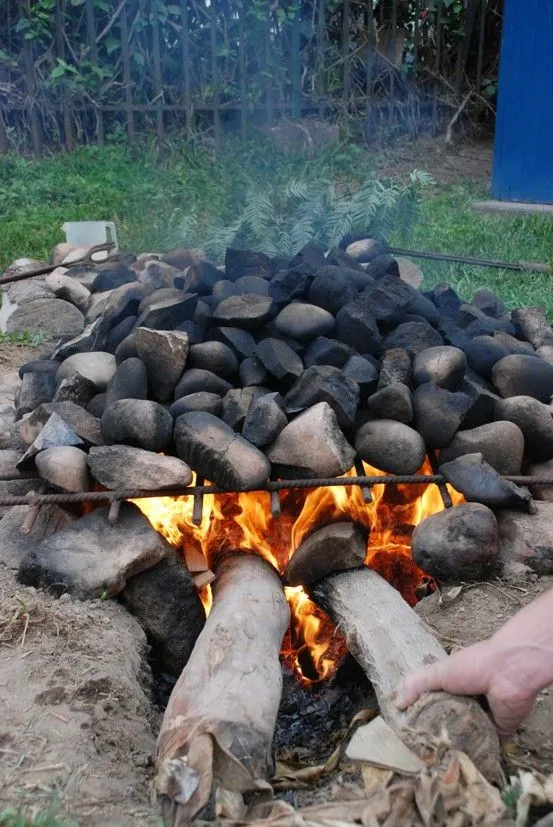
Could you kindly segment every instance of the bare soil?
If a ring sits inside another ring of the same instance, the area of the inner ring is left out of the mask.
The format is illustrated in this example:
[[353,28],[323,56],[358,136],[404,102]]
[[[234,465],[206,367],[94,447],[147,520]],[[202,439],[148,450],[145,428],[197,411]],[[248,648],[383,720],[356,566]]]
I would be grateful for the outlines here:
[[474,183],[488,187],[490,183],[493,157],[493,147],[491,141],[465,142],[457,144],[446,145],[443,138],[424,137],[414,141],[406,138],[395,140],[388,150],[385,146],[375,157],[377,175],[390,176],[406,174],[416,168],[430,172],[439,184],[452,184],[469,180]]

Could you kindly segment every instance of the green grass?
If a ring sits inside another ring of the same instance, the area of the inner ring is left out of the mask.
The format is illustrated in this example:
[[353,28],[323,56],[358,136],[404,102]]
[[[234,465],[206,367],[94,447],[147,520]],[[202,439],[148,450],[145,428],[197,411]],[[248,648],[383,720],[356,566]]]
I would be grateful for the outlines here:
[[[355,188],[364,179],[374,160],[369,153],[353,145],[344,145],[314,158],[280,156],[266,144],[259,141],[246,144],[230,142],[218,160],[202,149],[173,145],[162,157],[146,149],[131,151],[123,146],[81,148],[71,155],[61,154],[37,160],[12,156],[0,158],[0,270],[22,255],[46,259],[54,244],[65,239],[60,225],[67,220],[102,219],[116,221],[121,246],[136,251],[166,249],[178,241],[170,227],[174,210],[197,213],[205,225],[217,217],[232,221],[247,189],[252,185],[262,188],[269,183],[285,183],[294,178],[316,179],[331,178],[340,188]],[[410,245],[415,248],[502,259],[553,262],[553,221],[538,216],[522,217],[476,214],[471,208],[471,203],[488,195],[469,181],[453,186],[438,186],[428,191]],[[419,262],[425,275],[425,288],[449,280],[467,300],[478,288],[486,286],[497,292],[509,306],[541,304],[553,319],[553,277],[530,273],[524,274],[441,263]]]
[[74,820],[56,815],[56,811],[54,806],[44,809],[30,813],[20,808],[16,808],[10,807],[0,812],[0,827],[78,827],[78,823]]

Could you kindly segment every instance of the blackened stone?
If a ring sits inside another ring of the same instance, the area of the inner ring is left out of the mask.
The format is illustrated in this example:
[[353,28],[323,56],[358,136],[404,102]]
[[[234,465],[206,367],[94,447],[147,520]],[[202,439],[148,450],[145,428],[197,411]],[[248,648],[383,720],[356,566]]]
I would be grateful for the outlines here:
[[326,265],[317,272],[309,288],[308,296],[310,302],[330,312],[335,314],[344,306],[356,298],[359,291],[352,277],[341,268],[336,266]]
[[252,275],[247,275],[239,278],[235,281],[235,286],[239,291],[240,294],[246,294],[250,293],[268,296],[269,294],[269,284],[267,280],[258,276]]
[[341,370],[345,375],[357,383],[362,394],[371,394],[376,390],[379,374],[378,368],[365,358],[357,354],[352,354]]
[[72,376],[62,380],[58,386],[52,401],[56,402],[69,401],[84,408],[88,405],[91,400],[95,395],[95,387],[93,382],[76,373]]
[[102,436],[106,444],[115,444],[120,443],[132,445],[149,451],[158,452],[165,451],[171,440],[173,424],[173,419],[170,413],[158,403],[150,400],[128,399],[121,399],[106,406],[101,421]]
[[503,479],[492,466],[485,462],[481,453],[474,453],[461,456],[454,460],[440,465],[440,470],[450,484],[465,497],[467,502],[479,502],[492,508],[519,508],[528,511],[532,503],[532,498],[529,491]]
[[159,302],[167,300],[180,300],[184,295],[182,291],[174,287],[166,287],[155,290],[144,296],[139,305],[137,315],[141,316],[149,310],[153,306],[157,305]]
[[237,358],[231,348],[221,342],[212,341],[202,343],[193,345],[190,349],[187,363],[189,368],[198,368],[210,371],[225,379],[230,380],[236,375],[239,366]]
[[500,549],[498,524],[492,511],[484,505],[468,503],[451,508],[425,518],[414,530],[411,543],[411,551],[414,562],[429,575],[444,583],[484,580],[498,567]]
[[214,393],[222,396],[232,389],[232,385],[224,379],[209,371],[203,369],[195,368],[184,372],[174,391],[174,397],[175,401],[184,396],[199,392],[205,392]]
[[386,274],[363,292],[361,297],[367,301],[372,313],[376,319],[386,325],[398,324],[404,317],[408,310],[412,298],[413,288],[394,275]]
[[303,370],[303,364],[301,359],[288,344],[282,341],[274,338],[266,338],[259,342],[256,347],[255,354],[273,377],[285,383],[290,383],[299,377]]
[[314,241],[310,241],[296,254],[292,260],[291,265],[292,268],[300,265],[309,268],[313,273],[325,265],[326,262],[324,249]]
[[267,379],[267,372],[262,362],[257,357],[254,356],[248,357],[241,362],[239,369],[239,373],[240,381],[243,386],[263,384]]
[[442,316],[446,316],[452,319],[456,319],[460,308],[463,303],[461,299],[449,284],[444,284],[436,287],[431,294],[431,299],[434,304]]
[[487,315],[500,320],[505,314],[506,310],[505,305],[502,300],[491,291],[484,287],[475,293],[472,300],[472,305],[482,311]]
[[359,298],[345,306],[339,311],[336,317],[336,334],[337,338],[361,352],[377,353],[380,347],[381,337],[376,320],[367,301]]
[[154,256],[178,270],[183,270],[187,267],[197,262],[199,259],[197,251],[188,248],[178,247],[169,251],[162,256]]
[[304,358],[305,367],[311,367],[315,365],[330,365],[336,367],[343,367],[349,358],[352,352],[351,348],[344,343],[337,340],[324,337],[318,337],[309,345]]
[[387,275],[393,275],[399,278],[399,267],[395,258],[387,253],[376,257],[371,260],[366,269],[367,274],[374,279],[380,279]]
[[349,428],[353,425],[359,401],[359,384],[345,374],[343,370],[329,366],[314,366],[304,371],[285,396],[286,412],[293,414],[305,410],[320,402],[327,402],[335,412],[341,428]]
[[153,290],[157,290],[166,287],[175,287],[175,279],[181,275],[180,270],[165,263],[167,262],[149,261],[140,275],[140,281],[149,288]]
[[508,320],[492,318],[474,306],[467,304],[463,304],[460,309],[457,318],[457,322],[461,328],[466,330],[467,335],[471,336],[488,334],[498,330],[502,330],[513,335],[515,334],[515,328]]
[[138,358],[133,357],[126,360],[119,365],[113,377],[109,383],[106,389],[105,405],[108,406],[114,402],[121,399],[146,399],[148,395],[148,378],[146,365]]
[[502,397],[523,396],[531,396],[543,402],[549,401],[553,393],[553,367],[540,357],[519,354],[507,356],[495,364],[492,373],[492,381]]
[[525,514],[517,510],[501,510],[497,516],[499,531],[502,562],[506,564],[521,563],[530,568],[538,575],[547,575],[553,573],[553,504],[546,502],[536,502],[535,507],[535,513]]
[[369,238],[361,239],[348,233],[340,242],[340,248],[345,249],[347,255],[358,262],[367,263],[378,257],[385,255],[386,251],[381,242],[373,238]]
[[419,386],[415,391],[413,397],[414,420],[415,426],[424,439],[429,448],[443,448],[452,440],[469,408],[470,402],[466,394],[458,392],[453,392],[437,387],[430,383],[426,383]]
[[510,421],[497,421],[457,433],[451,443],[440,452],[439,459],[440,464],[451,461],[465,454],[481,453],[484,460],[496,470],[500,475],[516,475],[520,473],[524,450],[524,437],[519,427]]
[[258,448],[263,448],[272,443],[287,424],[287,418],[277,401],[277,394],[270,393],[253,399],[246,415],[242,430],[242,436]]
[[109,312],[111,317],[109,322],[112,328],[129,316],[138,316],[140,303],[152,292],[149,288],[139,282],[133,282],[124,285],[112,291],[107,303],[105,312]]
[[278,271],[269,283],[269,292],[275,302],[279,306],[283,306],[294,300],[303,298],[307,294],[309,286],[313,277],[308,271],[287,269]]
[[400,383],[409,387],[411,383],[411,376],[412,372],[410,355],[405,349],[399,348],[394,348],[384,352],[381,362],[378,388],[380,389],[389,385]]
[[35,360],[27,362],[20,366],[18,373],[20,378],[23,379],[24,375],[29,373],[42,374],[56,374],[59,364],[55,359],[42,359],[40,360]]
[[250,388],[230,389],[223,399],[222,406],[221,419],[234,430],[238,431],[242,429],[245,419],[253,400],[260,394]]
[[315,305],[296,302],[288,305],[280,311],[274,322],[277,329],[283,334],[299,341],[303,341],[320,336],[324,336],[331,333],[334,327],[334,318],[328,311]]
[[166,401],[171,399],[175,387],[183,372],[189,352],[189,341],[186,333],[173,331],[161,331],[138,327],[135,332],[135,344],[140,357],[146,366],[149,383],[154,395],[160,401]]
[[532,459],[540,461],[547,460],[553,457],[553,421],[550,408],[535,398],[527,396],[518,396],[503,399],[496,404],[495,415],[496,420],[505,420],[515,423],[523,433],[525,442],[525,453]]
[[[52,401],[56,388],[56,374],[51,372],[37,371],[24,373],[16,402],[16,419],[19,419],[26,414],[34,410],[38,405]],[[59,365],[54,360],[53,364],[56,369]]]
[[418,322],[406,322],[400,325],[394,330],[385,336],[383,342],[383,350],[389,350],[398,348],[406,350],[410,354],[415,355],[428,348],[443,345],[443,338],[428,322],[424,321]]
[[93,382],[97,391],[100,392],[105,389],[115,373],[116,365],[114,355],[106,352],[97,351],[89,353],[78,353],[65,359],[59,367],[56,376],[56,383],[58,384],[64,379],[78,373]]
[[[326,256],[325,260],[327,265],[336,266],[348,270],[353,270],[359,273],[365,273],[361,263],[346,253],[345,250],[339,247],[335,247],[330,249]],[[385,252],[383,248],[381,252]]]
[[471,340],[467,339],[461,346],[466,355],[469,366],[475,371],[483,377],[489,380],[492,376],[492,372],[495,364],[509,354],[508,349],[498,340],[490,336],[478,336]]
[[58,532],[40,543],[25,556],[19,568],[18,579],[26,585],[46,588],[58,595],[68,591],[78,599],[90,599],[113,596],[122,590],[128,578],[156,564],[168,554],[174,552],[167,542],[150,524],[147,518],[132,503],[122,503],[117,523],[113,524],[108,519],[109,507],[101,507],[75,521],[70,527]]
[[203,299],[198,301],[193,321],[200,327],[205,327],[211,322],[212,318],[212,313],[211,306]]
[[539,307],[532,307],[519,309],[512,311],[512,319],[517,328],[525,339],[529,341],[536,349],[545,346],[553,346],[553,331],[543,308]]
[[415,357],[413,367],[413,379],[415,386],[428,382],[432,382],[439,387],[451,390],[457,386],[463,377],[467,366],[467,360],[463,351],[458,348],[449,346],[440,346],[427,349],[418,353]]
[[136,346],[134,331],[125,337],[115,350],[115,356],[116,364],[119,364],[127,358],[138,357],[138,352]]
[[112,490],[127,490],[139,487],[144,490],[153,491],[169,488],[181,488],[188,485],[192,479],[191,469],[181,460],[175,457],[162,455],[139,448],[126,445],[112,445],[92,448],[88,455],[88,466],[93,477],[103,486]]
[[286,568],[284,575],[285,582],[291,585],[307,585],[336,572],[362,567],[365,559],[367,546],[367,530],[361,525],[347,521],[335,522],[318,529],[304,539],[294,552]]
[[116,325],[110,329],[106,342],[106,351],[114,354],[121,343],[133,330],[137,321],[137,316],[128,316]]
[[194,293],[198,295],[203,295],[210,293],[216,283],[221,279],[222,275],[215,267],[207,262],[201,261],[188,266],[184,276],[175,278],[175,286],[188,293]]
[[268,338],[273,338],[285,342],[296,353],[301,355],[305,347],[305,343],[300,342],[281,332],[276,326],[274,320],[270,320],[261,330],[257,332],[258,341]]
[[160,330],[174,330],[180,323],[192,320],[196,311],[197,301],[197,296],[194,294],[182,294],[180,298],[160,300],[150,305],[148,310],[140,315],[136,325]]
[[173,332],[185,333],[188,337],[189,344],[192,345],[201,343],[205,337],[205,332],[204,328],[192,321],[188,320],[179,323],[173,328]]
[[209,340],[219,341],[229,346],[236,354],[240,359],[254,355],[256,344],[255,340],[251,333],[236,327],[215,327],[209,331]]
[[321,478],[337,476],[344,473],[354,465],[355,451],[349,444],[339,427],[336,415],[330,406],[325,402],[321,402],[300,414],[283,429],[275,441],[267,451],[267,456],[273,465],[277,476],[284,478]]
[[222,325],[236,326],[248,330],[257,330],[265,324],[271,314],[273,307],[273,302],[270,297],[251,294],[236,296],[231,296],[219,303],[213,312],[213,321]]
[[460,427],[462,430],[471,429],[493,421],[496,403],[499,398],[495,393],[489,391],[484,387],[473,381],[467,380],[462,380],[457,387],[457,390],[466,394],[470,400],[470,405]]
[[242,276],[252,275],[269,277],[272,271],[271,261],[265,254],[248,250],[244,250],[233,248],[227,248],[225,256],[225,274],[227,278],[234,281]]
[[416,315],[430,323],[433,326],[438,326],[440,321],[440,313],[430,299],[425,296],[418,290],[410,286],[411,294],[411,299],[407,309],[410,316]]
[[92,293],[100,293],[106,291],[115,289],[125,284],[136,281],[136,274],[125,266],[121,264],[117,264],[102,267],[101,265],[96,268],[98,273],[90,289]]
[[156,668],[165,673],[178,677],[187,663],[197,639],[205,623],[205,613],[192,577],[174,551],[155,566],[129,579],[119,598],[127,608],[139,621],[153,650]]
[[355,446],[358,456],[377,469],[395,474],[413,474],[421,467],[426,455],[426,444],[419,433],[404,423],[393,420],[375,420],[364,425],[358,430],[355,439]]
[[235,288],[234,282],[227,279],[219,279],[213,287],[211,293],[213,301],[213,307],[217,307],[222,301],[232,296],[240,295],[240,291]]
[[381,388],[371,395],[367,402],[367,410],[370,416],[377,419],[389,419],[404,423],[412,422],[413,416],[412,395],[410,390],[404,383],[393,383]]
[[267,459],[258,449],[232,430],[226,423],[211,414],[200,412],[190,412],[178,417],[175,424],[174,437],[177,455],[202,477],[222,487],[238,490],[262,485],[268,480],[270,473],[270,465]]
[[102,319],[100,318],[85,327],[82,333],[59,343],[53,351],[52,358],[61,361],[75,354],[89,352],[96,349],[100,332],[103,328]]
[[169,411],[174,419],[185,413],[193,411],[203,411],[214,415],[219,416],[222,410],[222,397],[216,394],[207,392],[197,392],[182,397],[176,401],[170,406]]
[[536,352],[530,343],[521,341],[521,340],[503,331],[495,331],[492,338],[499,343],[509,351],[509,354],[513,354],[536,355]]
[[99,420],[104,412],[106,401],[106,394],[107,393],[103,392],[92,397],[92,398],[86,406],[86,409],[91,415]]

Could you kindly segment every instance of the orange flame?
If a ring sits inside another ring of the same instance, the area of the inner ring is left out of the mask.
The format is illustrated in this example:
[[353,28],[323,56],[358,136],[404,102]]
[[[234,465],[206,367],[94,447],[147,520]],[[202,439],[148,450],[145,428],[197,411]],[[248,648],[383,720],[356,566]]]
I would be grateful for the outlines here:
[[[365,564],[376,570],[397,588],[412,606],[417,602],[419,587],[430,579],[413,562],[410,551],[410,540],[413,529],[425,517],[443,510],[444,505],[436,485],[411,485],[389,486],[375,484],[371,489],[372,502],[366,502],[359,486],[339,486],[307,490],[287,490],[280,493],[281,517],[273,518],[270,507],[270,494],[259,492],[204,496],[201,526],[193,524],[193,497],[160,497],[134,501],[158,531],[176,548],[181,548],[191,569],[203,559],[206,566],[215,565],[218,556],[240,549],[252,551],[262,556],[282,574],[290,557],[306,536],[326,524],[346,518],[359,522],[370,531]],[[283,656],[304,681],[311,682],[329,677],[333,674],[346,650],[345,643],[329,619],[310,599],[302,586],[285,588],[293,619],[283,647]],[[207,612],[211,605],[211,591],[208,587],[200,592]],[[463,501],[462,496],[448,487],[454,505]],[[364,464],[365,473],[372,476],[384,473]],[[427,460],[420,469],[421,474],[433,473]],[[344,476],[355,476],[357,472],[353,469]]]

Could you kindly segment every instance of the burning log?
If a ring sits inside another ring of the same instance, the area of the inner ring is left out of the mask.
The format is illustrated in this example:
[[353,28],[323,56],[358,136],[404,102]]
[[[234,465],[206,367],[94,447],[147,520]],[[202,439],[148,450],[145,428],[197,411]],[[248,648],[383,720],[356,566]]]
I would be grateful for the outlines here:
[[335,621],[346,638],[350,651],[364,669],[373,684],[383,717],[409,746],[422,757],[434,739],[438,739],[445,728],[453,748],[466,753],[485,777],[493,783],[500,780],[500,755],[498,738],[493,724],[475,699],[436,692],[426,694],[405,712],[399,711],[395,702],[396,692],[404,678],[413,671],[445,655],[442,647],[396,590],[374,571],[363,568],[330,576],[318,582],[313,589],[315,600]]
[[236,553],[226,557],[217,569],[213,606],[189,660],[174,688],[164,716],[158,740],[156,762],[156,789],[160,795],[166,824],[177,826],[189,823],[210,801],[213,791],[239,798],[243,792],[269,794],[271,789],[264,778],[272,772],[271,744],[281,695],[282,679],[279,655],[282,640],[289,621],[289,611],[278,573],[260,557]]

